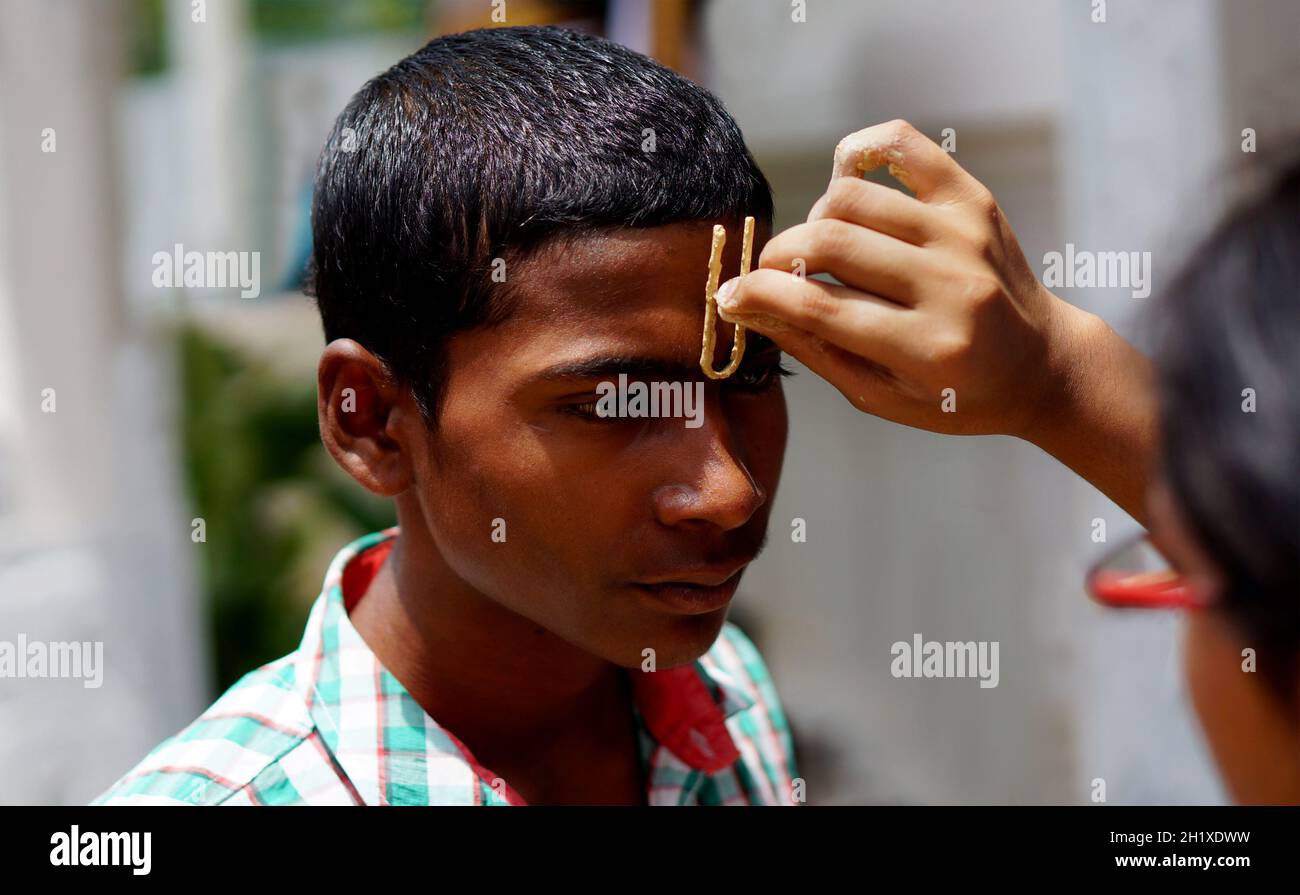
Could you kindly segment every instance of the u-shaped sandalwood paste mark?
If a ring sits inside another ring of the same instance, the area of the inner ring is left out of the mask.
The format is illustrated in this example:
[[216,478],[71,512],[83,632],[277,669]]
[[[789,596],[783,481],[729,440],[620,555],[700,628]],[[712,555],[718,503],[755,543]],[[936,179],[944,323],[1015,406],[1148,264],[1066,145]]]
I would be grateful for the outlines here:
[[[712,366],[716,340],[715,332],[717,315],[716,296],[721,272],[722,254],[726,239],[726,231],[722,225],[714,225],[706,289],[706,308],[700,366],[707,377],[714,379],[724,379],[730,377],[738,368],[745,350],[745,327],[740,324],[734,324],[733,342],[727,367],[720,371],[715,371]],[[747,274],[751,265],[754,224],[754,218],[748,215],[744,220],[740,276]]]

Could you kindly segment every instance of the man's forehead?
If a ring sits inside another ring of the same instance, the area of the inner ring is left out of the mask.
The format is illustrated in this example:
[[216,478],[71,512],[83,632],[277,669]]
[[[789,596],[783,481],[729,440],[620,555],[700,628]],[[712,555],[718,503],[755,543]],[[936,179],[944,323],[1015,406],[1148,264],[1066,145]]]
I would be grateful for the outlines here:
[[512,317],[552,319],[555,314],[582,317],[643,312],[655,306],[690,308],[693,297],[702,311],[707,268],[709,227],[702,223],[690,223],[641,230],[626,228],[567,237],[549,242],[518,263],[513,276],[507,275],[511,293]]
[[[568,236],[548,242],[516,264],[516,270],[507,274],[512,296],[512,316],[552,318],[556,314],[586,317],[611,314],[627,315],[646,311],[650,307],[676,307],[702,315],[713,224],[699,220],[649,228],[619,228]],[[740,232],[735,228],[724,254],[724,278],[739,272]],[[754,253],[756,258],[766,237],[766,226],[756,234]]]
[[[701,221],[638,230],[625,228],[549,242],[507,272],[510,312],[502,322],[490,329],[497,370],[532,380],[571,378],[624,370],[680,378],[694,377],[699,371],[711,226]],[[739,233],[724,262],[724,278],[739,271]],[[717,321],[718,342],[724,351],[730,345],[731,325]],[[750,355],[763,350],[767,341],[756,333],[750,335]],[[474,343],[489,333],[467,334]],[[477,352],[469,351],[468,363]]]

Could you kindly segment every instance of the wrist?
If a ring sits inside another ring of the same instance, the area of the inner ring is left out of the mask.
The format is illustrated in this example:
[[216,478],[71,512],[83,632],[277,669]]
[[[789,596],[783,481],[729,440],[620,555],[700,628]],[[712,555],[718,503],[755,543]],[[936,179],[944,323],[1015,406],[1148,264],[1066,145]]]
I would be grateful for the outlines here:
[[1037,386],[1031,393],[1028,412],[1023,415],[1015,429],[1009,433],[1055,454],[1052,447],[1072,429],[1079,418],[1087,415],[1088,396],[1096,391],[1087,384],[1097,353],[1097,347],[1109,336],[1118,338],[1101,318],[1070,304],[1044,289],[1047,311],[1043,328],[1044,343],[1042,361],[1035,375]]
[[1141,522],[1144,517],[1145,498],[1156,440],[1156,409],[1150,361],[1130,345],[1101,318],[1052,296],[1055,306],[1047,355],[1044,394],[1024,431],[1016,433],[1072,469]]

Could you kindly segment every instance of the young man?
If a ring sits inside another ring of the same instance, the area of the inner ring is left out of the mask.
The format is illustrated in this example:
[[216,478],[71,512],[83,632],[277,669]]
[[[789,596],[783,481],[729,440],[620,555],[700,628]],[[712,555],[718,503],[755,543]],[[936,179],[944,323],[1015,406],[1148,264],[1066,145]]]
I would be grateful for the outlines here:
[[[756,254],[771,231],[771,193],[730,117],[709,93],[642,56],[598,38],[550,28],[508,28],[441,37],[365,85],[340,116],[320,161],[313,212],[314,286],[327,340],[318,368],[320,434],[332,457],[363,487],[393,499],[399,525],[349,544],[333,561],[298,651],[250,673],[95,802],[245,804],[791,803],[797,799],[791,738],[779,700],[758,652],[724,616],[745,567],[760,551],[783,458],[787,425],[778,349],[764,337],[751,338],[742,367],[727,381],[704,380],[699,359],[711,226],[721,221],[732,231],[724,271],[739,269],[739,223],[746,214],[759,220]],[[608,416],[596,411],[601,386],[622,375],[631,383],[678,383],[683,395],[703,395],[695,418]],[[730,350],[730,327],[719,323],[718,368]]]

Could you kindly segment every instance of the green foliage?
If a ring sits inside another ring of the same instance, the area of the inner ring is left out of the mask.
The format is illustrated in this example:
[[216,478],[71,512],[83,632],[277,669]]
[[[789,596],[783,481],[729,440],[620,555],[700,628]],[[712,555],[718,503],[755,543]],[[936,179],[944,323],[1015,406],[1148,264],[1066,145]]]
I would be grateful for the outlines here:
[[128,70],[132,75],[143,76],[157,75],[166,69],[167,63],[166,23],[163,4],[163,0],[132,0],[131,15],[129,19],[128,38]]
[[[276,42],[293,43],[371,33],[419,33],[427,26],[428,0],[238,0],[247,4],[249,29],[257,36]],[[137,77],[163,73],[168,66],[169,48],[166,3],[175,3],[179,0],[130,0],[128,71]],[[190,17],[190,0],[180,0],[180,10],[171,14]],[[237,0],[211,0],[210,5],[215,8]]]
[[206,521],[206,542],[196,544],[213,644],[217,693],[247,672],[294,649],[301,637],[308,607],[319,591],[329,558],[351,538],[394,524],[392,503],[369,494],[338,470],[319,441],[314,382],[308,377],[291,384],[276,376],[268,364],[190,324],[178,333],[183,395],[180,422],[187,483],[194,514]]
[[260,36],[287,41],[318,39],[372,32],[393,32],[418,31],[424,26],[428,0],[251,0],[250,11],[253,30]]

